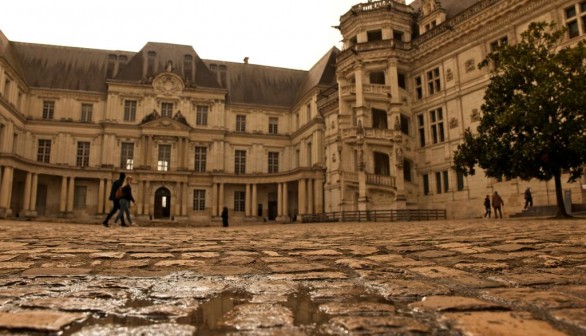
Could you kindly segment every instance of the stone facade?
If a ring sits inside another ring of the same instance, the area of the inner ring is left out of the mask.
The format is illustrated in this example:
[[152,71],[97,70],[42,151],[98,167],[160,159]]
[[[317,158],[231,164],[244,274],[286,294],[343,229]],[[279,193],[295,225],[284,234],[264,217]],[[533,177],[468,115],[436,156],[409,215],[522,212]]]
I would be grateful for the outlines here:
[[[545,0],[419,1],[407,6],[403,1],[386,0],[357,4],[341,17],[339,28],[344,40],[343,51],[333,48],[308,71],[295,70],[224,61],[202,60],[191,46],[148,42],[139,52],[120,52],[15,42],[0,34],[0,217],[74,217],[90,221],[100,219],[110,208],[110,187],[121,171],[134,177],[133,192],[137,201],[131,212],[143,221],[161,219],[205,224],[218,219],[222,208],[228,206],[233,221],[292,221],[305,214],[339,211],[414,208],[446,208],[450,218],[479,217],[484,196],[498,190],[510,212],[521,208],[524,188],[531,185],[536,205],[555,204],[553,182],[487,179],[481,174],[465,178],[451,170],[453,153],[466,128],[478,125],[483,94],[489,80],[489,72],[476,67],[495,43],[513,43],[532,20],[552,20],[571,27],[576,20],[577,34],[566,41],[569,45],[586,37],[586,6],[578,1]],[[574,203],[584,203],[583,183],[565,185]]]

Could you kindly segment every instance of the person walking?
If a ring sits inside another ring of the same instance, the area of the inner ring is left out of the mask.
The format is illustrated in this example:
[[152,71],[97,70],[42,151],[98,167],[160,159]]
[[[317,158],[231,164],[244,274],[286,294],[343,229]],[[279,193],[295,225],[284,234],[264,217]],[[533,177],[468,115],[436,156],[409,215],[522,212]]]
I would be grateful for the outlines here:
[[525,201],[524,209],[528,209],[528,208],[533,206],[533,203],[531,191],[530,187],[528,187],[525,191],[524,195]]
[[115,196],[119,188],[121,188],[125,180],[126,176],[124,172],[120,172],[119,179],[113,182],[110,194],[108,199],[112,201],[112,207],[110,211],[107,215],[105,219],[102,223],[103,226],[107,227],[109,226],[108,222],[113,215],[120,209],[119,199]]
[[[118,215],[114,222],[116,224],[120,220],[123,227],[132,225],[130,214],[130,202],[136,203],[134,198],[133,198],[131,185],[132,181],[132,177],[128,176],[121,190],[122,194],[119,200],[120,210]],[[128,221],[128,225],[124,222],[124,217],[125,213]]]
[[499,218],[499,214],[501,219],[502,218],[502,212],[501,207],[504,206],[504,203],[498,192],[495,191],[493,196],[492,199],[492,205],[494,210],[495,218]]
[[229,226],[228,219],[228,208],[226,207],[224,207],[221,214],[222,219],[223,227],[227,227]]
[[485,211],[484,218],[490,218],[491,216],[491,203],[489,195],[486,195],[484,202]]

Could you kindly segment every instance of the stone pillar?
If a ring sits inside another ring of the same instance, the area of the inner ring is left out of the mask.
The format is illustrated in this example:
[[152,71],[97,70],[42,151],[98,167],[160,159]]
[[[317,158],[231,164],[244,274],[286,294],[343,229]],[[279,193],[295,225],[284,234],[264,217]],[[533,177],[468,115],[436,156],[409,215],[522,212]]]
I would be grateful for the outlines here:
[[306,183],[305,179],[300,179],[298,182],[298,214],[303,216],[306,212],[306,203],[307,205],[306,198]]
[[34,173],[32,178],[31,193],[31,199],[30,204],[31,216],[37,216],[36,209],[37,198],[38,182],[38,174]]
[[104,188],[104,196],[103,201],[104,213],[108,213],[111,209],[111,202],[109,198],[110,197],[110,193],[112,186],[112,180],[108,178],[108,179],[103,180],[105,185]]
[[246,184],[245,201],[245,216],[247,217],[251,216],[250,210],[251,196],[251,186],[250,184]]
[[283,192],[282,183],[278,183],[277,186],[277,195],[278,203],[277,212],[277,216],[279,217],[283,216]]
[[307,213],[310,214],[314,214],[314,191],[313,187],[314,183],[313,184],[313,179],[307,179]]
[[146,167],[150,167],[151,165],[151,160],[152,146],[153,146],[152,142],[152,137],[153,136],[149,135],[147,137],[147,144],[145,147],[145,156],[144,154],[145,160],[145,165]]
[[[219,209],[222,209],[223,211],[223,207],[226,206],[225,201],[225,194],[224,196],[225,191],[225,187],[224,183],[220,183],[219,192]],[[222,211],[220,210],[219,210],[220,212]]]
[[212,187],[212,197],[211,201],[212,211],[212,218],[218,216],[218,184],[215,182],[213,182]]
[[104,212],[104,190],[105,184],[104,186],[104,181],[101,177],[99,180],[98,194],[97,209],[97,213],[99,214],[103,214]]
[[180,216],[181,212],[181,209],[183,201],[181,199],[182,182],[176,182],[175,185],[175,193],[174,198],[176,199],[173,214],[172,212],[171,216],[176,217]]
[[368,209],[368,203],[367,205],[368,200],[366,192],[366,172],[364,171],[360,171],[358,172],[359,184],[359,191],[358,206],[358,210],[363,211],[369,210]]
[[283,200],[282,204],[283,208],[283,216],[286,216],[284,217],[289,218],[289,216],[288,211],[289,213],[288,206],[288,189],[287,182],[283,183],[283,188],[282,192],[283,196]]
[[150,181],[146,181],[145,184],[144,194],[143,208],[143,212],[145,216],[149,216],[151,213],[151,199],[153,198],[151,194],[150,187]]
[[61,188],[60,193],[60,205],[59,210],[62,215],[66,212],[67,208],[67,176],[62,176]]
[[314,182],[314,193],[315,213],[320,213],[318,214],[324,213],[323,194],[323,180],[321,179],[315,179]]
[[71,213],[73,212],[74,204],[74,193],[75,181],[75,177],[69,177],[69,182],[67,196],[67,213]]
[[27,172],[26,175],[24,188],[23,205],[23,214],[26,214],[30,209],[30,201],[32,177],[30,172]]
[[137,189],[135,194],[136,204],[136,215],[139,216],[143,215],[143,205],[144,199],[143,195],[144,189],[144,181],[137,181],[139,182],[135,185]]
[[0,189],[0,217],[5,218],[13,214],[10,208],[11,192],[13,180],[12,182],[12,176],[13,168],[8,166],[4,166],[3,174]]
[[257,184],[252,184],[252,193],[251,212],[251,216],[253,217],[257,217],[257,201],[258,203],[257,196]]
[[189,149],[190,147],[189,138],[184,138],[183,158],[183,167],[187,169],[188,169],[189,165],[188,161],[189,157]]
[[187,182],[183,182],[182,185],[183,186],[182,191],[183,204],[181,214],[183,217],[187,216],[189,204],[188,201],[188,184]]

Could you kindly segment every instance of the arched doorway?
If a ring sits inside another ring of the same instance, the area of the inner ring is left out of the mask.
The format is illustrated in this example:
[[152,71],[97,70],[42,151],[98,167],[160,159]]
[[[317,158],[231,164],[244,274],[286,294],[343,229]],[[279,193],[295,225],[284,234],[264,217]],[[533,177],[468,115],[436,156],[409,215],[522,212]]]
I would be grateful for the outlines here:
[[157,189],[155,193],[154,212],[154,219],[166,219],[170,218],[171,200],[171,194],[169,190],[164,187],[160,187],[162,188]]

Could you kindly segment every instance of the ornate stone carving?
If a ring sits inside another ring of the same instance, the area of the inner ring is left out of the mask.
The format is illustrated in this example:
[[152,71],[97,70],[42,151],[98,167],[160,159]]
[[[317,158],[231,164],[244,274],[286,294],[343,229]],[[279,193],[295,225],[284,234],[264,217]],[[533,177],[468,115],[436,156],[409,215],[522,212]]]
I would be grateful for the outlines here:
[[156,91],[165,95],[171,95],[179,93],[184,89],[184,85],[181,79],[177,76],[171,73],[166,73],[157,77],[153,82],[153,86]]

